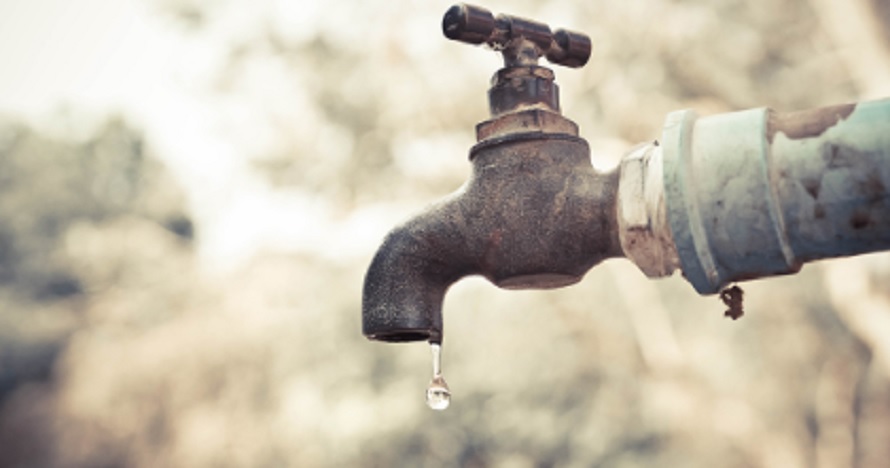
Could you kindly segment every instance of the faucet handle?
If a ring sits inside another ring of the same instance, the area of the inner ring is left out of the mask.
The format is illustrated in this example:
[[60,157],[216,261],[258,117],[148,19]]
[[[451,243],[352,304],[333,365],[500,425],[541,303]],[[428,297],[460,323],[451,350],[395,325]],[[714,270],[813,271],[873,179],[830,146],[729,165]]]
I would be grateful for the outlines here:
[[458,4],[451,7],[444,15],[442,26],[444,35],[450,39],[476,45],[484,43],[504,54],[506,66],[535,65],[540,57],[544,56],[552,63],[574,68],[582,67],[586,64],[591,54],[592,46],[590,38],[584,34],[559,28],[553,33],[548,25],[537,21],[506,15],[495,16],[485,8],[464,4]]

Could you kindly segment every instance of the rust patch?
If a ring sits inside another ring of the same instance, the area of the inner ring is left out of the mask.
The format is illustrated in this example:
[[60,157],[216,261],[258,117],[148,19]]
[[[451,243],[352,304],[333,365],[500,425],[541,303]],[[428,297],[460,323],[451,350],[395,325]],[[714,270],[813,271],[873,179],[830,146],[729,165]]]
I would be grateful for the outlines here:
[[855,150],[849,147],[827,143],[823,147],[823,158],[827,158],[827,168],[830,169],[849,168],[855,165],[858,154]]
[[821,186],[821,179],[810,178],[812,179],[802,179],[802,183],[808,194],[814,199],[818,199]]
[[810,110],[787,113],[780,113],[770,110],[767,125],[767,139],[771,144],[774,140],[775,134],[780,132],[790,139],[799,139],[817,137],[830,128],[849,117],[856,108],[856,103],[849,103]]
[[497,265],[497,254],[503,242],[503,233],[501,229],[495,229],[489,233],[487,244],[481,259],[482,265],[487,268],[491,268],[495,265]]
[[516,133],[531,132],[562,133],[577,136],[578,128],[575,123],[557,113],[542,109],[528,109],[523,111],[512,113],[480,123],[476,127],[477,142]]
[[857,209],[854,213],[850,220],[851,227],[855,230],[859,230],[868,227],[872,222],[869,212]]
[[744,315],[743,304],[743,291],[738,285],[734,285],[723,290],[719,294],[720,299],[729,309],[725,311],[724,316],[729,317],[733,320],[736,320]]
[[822,205],[817,203],[814,207],[814,210],[813,215],[815,219],[824,219],[826,215],[825,209]]
[[874,203],[883,199],[886,195],[886,188],[878,174],[871,173],[866,180],[860,183],[859,187],[863,194],[867,196],[870,203]]

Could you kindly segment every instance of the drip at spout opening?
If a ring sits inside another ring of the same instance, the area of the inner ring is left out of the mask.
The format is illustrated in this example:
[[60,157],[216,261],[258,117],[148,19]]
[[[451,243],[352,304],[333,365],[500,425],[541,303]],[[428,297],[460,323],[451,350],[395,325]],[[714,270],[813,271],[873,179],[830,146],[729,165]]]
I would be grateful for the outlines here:
[[450,389],[442,376],[441,365],[441,344],[430,342],[431,347],[433,371],[433,376],[426,392],[426,401],[428,406],[432,409],[440,411],[445,409],[450,405],[451,395]]

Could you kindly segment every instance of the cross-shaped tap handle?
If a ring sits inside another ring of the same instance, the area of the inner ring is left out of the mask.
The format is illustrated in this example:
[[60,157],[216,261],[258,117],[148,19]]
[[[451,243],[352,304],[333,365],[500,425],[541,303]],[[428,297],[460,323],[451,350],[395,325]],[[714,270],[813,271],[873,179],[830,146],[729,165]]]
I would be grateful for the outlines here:
[[507,66],[522,65],[534,65],[540,57],[544,56],[552,63],[575,68],[585,66],[590,56],[592,47],[590,38],[582,33],[559,29],[552,33],[548,24],[503,14],[496,17],[489,11],[481,7],[464,4],[458,4],[451,7],[445,14],[443,20],[443,33],[447,38],[471,44],[487,44],[495,50],[503,52]]

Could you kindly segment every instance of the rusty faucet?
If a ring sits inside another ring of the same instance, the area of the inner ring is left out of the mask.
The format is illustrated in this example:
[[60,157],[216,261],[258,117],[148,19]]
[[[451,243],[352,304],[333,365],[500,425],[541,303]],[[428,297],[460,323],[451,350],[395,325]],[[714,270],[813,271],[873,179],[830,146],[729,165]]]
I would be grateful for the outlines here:
[[465,276],[479,274],[502,288],[555,288],[578,282],[590,268],[606,258],[622,255],[615,220],[615,200],[618,181],[617,172],[597,173],[591,165],[587,141],[579,137],[577,125],[560,114],[558,90],[552,70],[536,64],[545,55],[550,62],[571,67],[584,66],[592,51],[589,37],[562,29],[553,33],[546,24],[505,15],[494,17],[488,10],[462,4],[449,9],[443,20],[443,31],[448,38],[472,44],[487,44],[504,55],[505,66],[494,75],[489,93],[491,119],[477,125],[477,143],[468,154],[473,167],[471,179],[457,193],[392,231],[376,254],[365,278],[363,306],[363,333],[371,339],[387,341],[442,341],[441,305],[448,286]]
[[538,65],[539,58],[568,67],[583,67],[591,53],[591,39],[573,31],[555,30],[540,22],[504,15],[496,16],[479,6],[455,5],[444,14],[443,31],[447,38],[471,44],[485,44],[503,54],[505,66],[495,73],[488,94],[491,118],[476,125],[477,143],[468,151],[473,170],[470,180],[454,194],[391,231],[376,254],[367,273],[363,293],[363,332],[369,339],[393,342],[420,341],[441,342],[443,335],[441,309],[445,291],[463,276],[482,275],[499,287],[511,289],[555,288],[577,283],[590,268],[607,258],[625,256],[650,277],[667,276],[679,269],[700,294],[713,294],[732,282],[796,272],[805,261],[890,249],[890,99],[783,114],[764,108],[700,118],[688,110],[669,114],[660,143],[645,144],[625,156],[617,170],[602,173],[592,168],[587,141],[580,137],[577,125],[561,115],[558,90],[552,70]]

